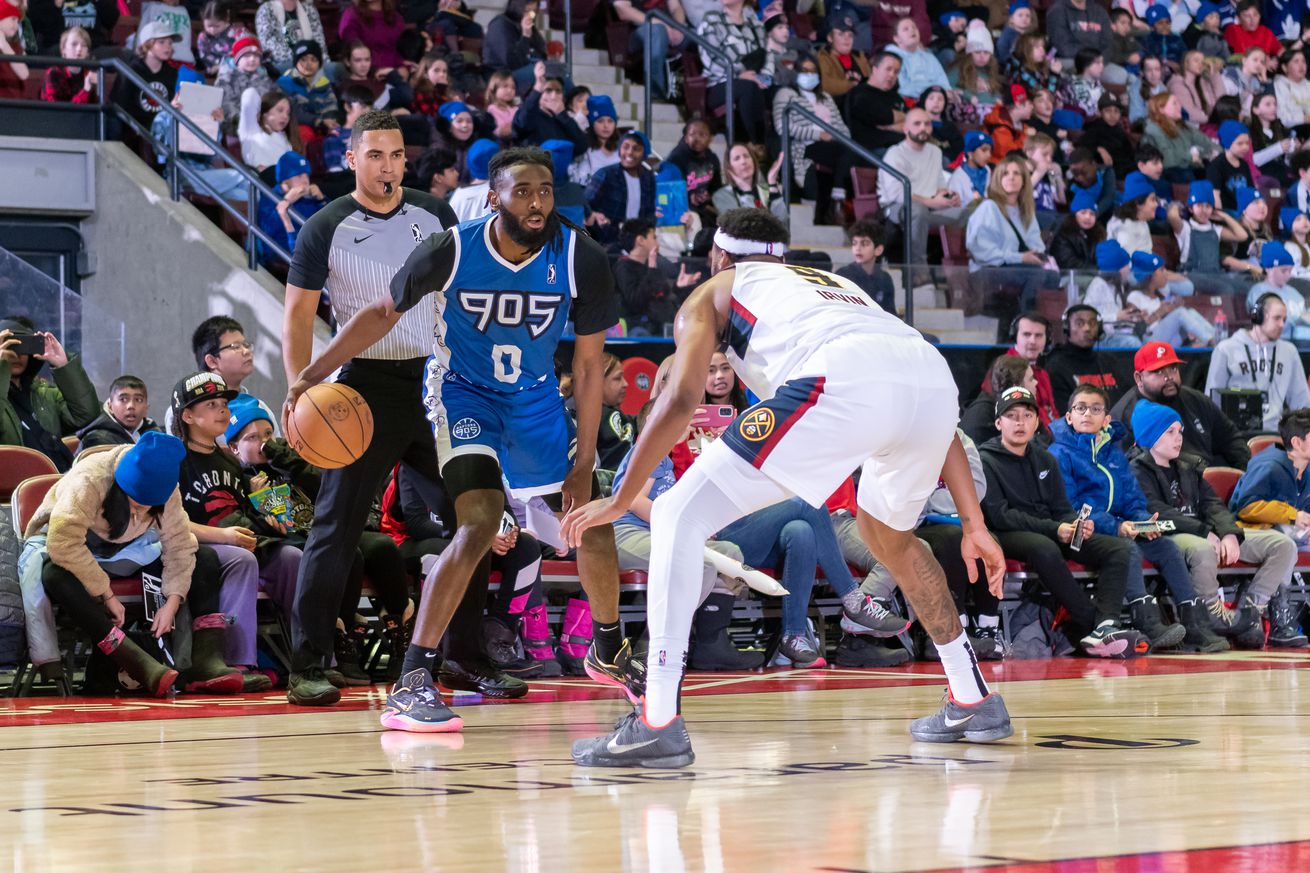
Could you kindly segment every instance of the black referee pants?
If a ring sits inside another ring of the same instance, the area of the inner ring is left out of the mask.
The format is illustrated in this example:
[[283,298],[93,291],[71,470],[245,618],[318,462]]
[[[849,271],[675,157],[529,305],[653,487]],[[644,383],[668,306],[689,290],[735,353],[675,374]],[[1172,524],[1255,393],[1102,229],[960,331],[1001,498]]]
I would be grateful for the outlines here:
[[[303,551],[292,616],[293,671],[299,672],[308,667],[325,665],[333,654],[336,623],[348,577],[372,503],[389,471],[402,460],[425,475],[440,479],[433,433],[426,418],[422,395],[426,358],[398,361],[354,359],[344,367],[338,381],[357,390],[371,408],[374,424],[373,439],[361,458],[347,467],[325,471],[316,503],[315,520]],[[474,579],[466,596],[485,602],[486,575]],[[476,622],[471,629],[452,625],[448,633],[477,635],[480,631]]]

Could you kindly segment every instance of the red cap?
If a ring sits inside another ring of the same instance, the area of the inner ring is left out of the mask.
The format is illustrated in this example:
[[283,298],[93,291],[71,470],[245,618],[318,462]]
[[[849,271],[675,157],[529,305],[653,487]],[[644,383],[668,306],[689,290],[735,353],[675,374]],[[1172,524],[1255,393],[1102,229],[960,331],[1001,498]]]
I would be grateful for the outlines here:
[[1173,365],[1182,365],[1182,362],[1171,345],[1165,342],[1153,341],[1145,344],[1135,353],[1134,362],[1135,371],[1155,371]]
[[233,45],[231,53],[233,58],[239,58],[246,50],[251,49],[262,53],[262,48],[258,40],[252,36],[244,36],[236,41]]
[[17,18],[21,18],[23,13],[18,7],[7,2],[0,2],[0,21],[12,17]]
[[1027,89],[1022,84],[1011,84],[1010,89],[1012,103],[1019,104],[1027,102],[1029,98]]

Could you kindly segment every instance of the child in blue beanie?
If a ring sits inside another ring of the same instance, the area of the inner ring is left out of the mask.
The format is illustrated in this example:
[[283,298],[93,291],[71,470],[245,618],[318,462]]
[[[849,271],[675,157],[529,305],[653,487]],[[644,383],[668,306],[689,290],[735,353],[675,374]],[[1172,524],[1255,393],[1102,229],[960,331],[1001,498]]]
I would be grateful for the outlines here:
[[184,598],[192,616],[191,667],[183,678],[185,690],[225,694],[241,692],[241,675],[227,667],[220,655],[226,621],[219,611],[219,566],[213,550],[198,548],[178,492],[179,470],[186,449],[178,438],[149,431],[135,445],[118,447],[85,458],[54,484],[27,528],[28,549],[47,556],[39,577],[47,595],[96,643],[97,649],[150,695],[164,697],[179,679],[179,672],[162,663],[123,633],[127,614],[111,583],[145,574],[159,578],[163,602],[156,610],[149,630],[157,639],[172,631]]

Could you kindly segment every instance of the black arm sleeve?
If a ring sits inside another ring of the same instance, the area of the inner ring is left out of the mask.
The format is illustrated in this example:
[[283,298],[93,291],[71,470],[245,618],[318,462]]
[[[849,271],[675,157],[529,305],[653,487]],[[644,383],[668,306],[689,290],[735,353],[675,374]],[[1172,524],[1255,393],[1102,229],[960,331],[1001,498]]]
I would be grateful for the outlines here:
[[618,302],[612,273],[606,253],[601,246],[583,233],[575,231],[577,239],[573,265],[573,286],[576,290],[576,298],[571,305],[576,334],[580,336],[606,331],[618,322]]
[[417,305],[427,294],[443,289],[458,267],[458,245],[455,230],[447,230],[440,234],[431,236],[414,249],[404,265],[394,276],[390,286],[395,309],[400,312],[405,312]]

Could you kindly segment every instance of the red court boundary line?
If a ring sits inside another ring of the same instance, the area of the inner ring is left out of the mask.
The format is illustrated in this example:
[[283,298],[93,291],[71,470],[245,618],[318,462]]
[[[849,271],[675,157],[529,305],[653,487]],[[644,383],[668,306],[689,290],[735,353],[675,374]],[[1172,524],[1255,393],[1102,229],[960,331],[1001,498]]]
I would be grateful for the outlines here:
[[[0,729],[17,726],[101,723],[265,715],[312,714],[380,709],[388,690],[383,684],[364,688],[343,690],[342,703],[332,707],[301,707],[288,704],[283,691],[229,697],[184,695],[163,699],[127,696],[115,697],[40,697],[0,699]],[[690,697],[739,694],[872,689],[945,684],[940,664],[917,662],[894,668],[867,670],[842,669],[818,670],[773,669],[765,673],[690,673],[683,692]],[[1300,660],[1251,658],[1240,660],[1150,657],[1126,661],[1072,658],[1027,661],[985,662],[980,666],[987,681],[995,683],[1195,674],[1220,672],[1286,670],[1310,666],[1310,656]],[[531,680],[529,696],[517,701],[491,701],[474,694],[456,693],[453,706],[506,705],[620,699],[614,690],[580,679]],[[1310,655],[1309,650],[1285,650],[1286,654]]]
[[[1293,871],[1310,869],[1310,841],[1298,840],[1196,849],[1081,857],[1043,861],[1005,862],[957,867],[922,869],[912,873],[1050,873],[1145,873],[1149,871],[1184,871],[1194,873],[1250,873],[1254,871]],[[825,867],[818,869],[832,873],[874,873],[858,868]]]

